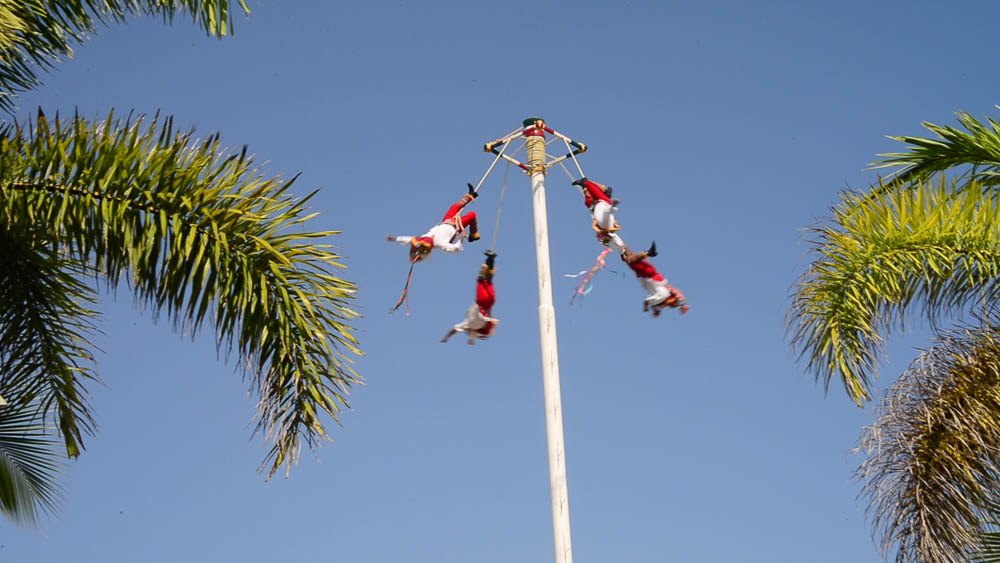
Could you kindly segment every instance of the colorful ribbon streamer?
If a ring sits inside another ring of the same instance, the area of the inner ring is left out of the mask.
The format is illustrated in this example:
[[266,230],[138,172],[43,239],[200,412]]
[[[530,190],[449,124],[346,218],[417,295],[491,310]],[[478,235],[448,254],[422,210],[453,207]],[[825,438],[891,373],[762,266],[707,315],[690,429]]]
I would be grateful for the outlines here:
[[590,292],[594,287],[588,285],[593,277],[601,268],[605,267],[605,257],[613,250],[609,247],[603,250],[597,258],[593,266],[588,270],[582,270],[576,274],[564,274],[564,277],[575,278],[583,276],[583,278],[576,288],[570,302],[571,306],[577,295],[584,296]]
[[398,301],[393,308],[389,311],[389,315],[393,314],[405,301],[406,305],[406,316],[410,316],[411,313],[408,300],[408,289],[411,281],[414,268],[416,261],[412,261],[411,264],[405,285]]

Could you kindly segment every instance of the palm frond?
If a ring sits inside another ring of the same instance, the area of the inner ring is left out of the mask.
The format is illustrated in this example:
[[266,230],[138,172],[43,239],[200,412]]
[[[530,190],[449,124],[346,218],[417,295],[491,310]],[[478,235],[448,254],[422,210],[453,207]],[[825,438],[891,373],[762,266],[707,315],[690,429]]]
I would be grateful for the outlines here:
[[863,432],[859,449],[867,454],[856,475],[863,482],[862,495],[868,502],[868,509],[884,553],[895,547],[897,562],[955,563],[968,561],[972,554],[990,555],[984,548],[996,550],[997,534],[980,536],[981,523],[995,505],[1000,485],[1000,325],[993,316],[978,326],[967,326],[937,335],[931,348],[920,355],[886,394],[877,411],[875,423]]
[[265,460],[269,477],[284,463],[290,469],[303,440],[311,447],[326,435],[320,412],[337,421],[351,385],[361,382],[347,354],[360,354],[350,321],[359,315],[347,305],[355,296],[355,285],[334,275],[343,266],[329,244],[320,242],[338,231],[305,232],[307,198],[297,199],[287,194],[294,180],[264,179],[245,150],[231,154],[223,150],[217,134],[196,142],[192,133],[176,133],[170,118],[115,120],[113,115],[98,124],[76,117],[69,121],[47,120],[41,113],[34,125],[0,127],[0,218],[15,232],[42,232],[70,258],[89,265],[114,289],[124,275],[138,300],[155,312],[165,312],[175,325],[193,333],[210,317],[220,348],[239,354],[239,363],[259,398],[257,429],[275,442]]
[[44,514],[53,514],[58,508],[62,499],[62,488],[58,478],[64,468],[59,452],[59,441],[53,440],[36,414],[37,406],[31,403],[20,404],[14,402],[0,410],[0,513],[14,523],[24,525],[37,525]]
[[84,271],[79,261],[67,259],[44,232],[9,229],[0,232],[0,324],[0,387],[6,399],[13,404],[35,403],[54,419],[64,437],[68,455],[77,456],[82,448],[83,434],[94,431],[94,423],[87,399],[85,381],[97,379],[93,367],[92,345],[88,336],[96,330],[92,322],[98,314],[88,307],[95,301],[93,290],[82,282]]
[[916,311],[932,323],[976,299],[993,300],[1000,294],[1000,207],[992,194],[979,189],[960,189],[942,177],[937,182],[919,183],[913,190],[889,191],[869,195],[844,193],[831,221],[813,227],[812,252],[817,256],[795,286],[787,320],[793,348],[828,389],[831,379],[839,376],[847,393],[859,406],[868,398],[884,345],[884,336],[901,329],[905,314]]
[[130,16],[143,15],[161,16],[168,23],[178,16],[189,15],[211,36],[220,37],[231,33],[233,22],[233,10],[238,6],[245,14],[250,12],[245,0],[81,0],[73,2],[53,2],[42,0],[0,0],[0,110],[9,112],[14,109],[13,98],[20,92],[34,88],[40,84],[36,69],[50,68],[62,59],[72,55],[71,44],[80,42],[96,31],[97,25],[121,22]]
[[923,127],[936,134],[938,138],[928,138],[912,136],[890,136],[890,138],[910,145],[907,152],[879,154],[886,158],[870,164],[872,169],[897,168],[890,180],[880,186],[882,190],[899,186],[915,181],[927,180],[937,173],[957,167],[972,166],[966,175],[968,180],[976,182],[981,186],[994,186],[1000,182],[1000,123],[987,117],[988,126],[966,112],[957,112],[957,117],[964,130],[950,126],[941,126],[926,122],[922,123]]

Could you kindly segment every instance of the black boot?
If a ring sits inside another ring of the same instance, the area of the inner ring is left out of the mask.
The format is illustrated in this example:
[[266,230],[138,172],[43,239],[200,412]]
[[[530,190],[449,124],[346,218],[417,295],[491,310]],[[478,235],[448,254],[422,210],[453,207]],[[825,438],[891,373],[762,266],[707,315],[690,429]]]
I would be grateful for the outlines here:
[[650,257],[654,257],[658,255],[656,248],[656,244],[655,241],[652,241],[651,245],[647,251],[646,252],[647,256]]
[[468,195],[469,195],[474,199],[478,197],[478,193],[476,192],[475,188],[471,183],[467,183],[468,189]]
[[579,179],[572,182],[571,184],[577,186],[583,187],[583,184],[588,181],[588,177],[583,177]]
[[496,271],[494,265],[497,254],[490,250],[483,252],[486,256],[485,262],[481,265],[478,279],[482,280],[486,280],[492,283],[492,278]]

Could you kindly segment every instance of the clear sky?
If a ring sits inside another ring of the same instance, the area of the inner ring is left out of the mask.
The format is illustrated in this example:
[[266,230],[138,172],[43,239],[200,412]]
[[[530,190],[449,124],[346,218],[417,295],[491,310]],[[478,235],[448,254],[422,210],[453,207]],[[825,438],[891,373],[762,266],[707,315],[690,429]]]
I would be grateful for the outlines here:
[[[827,213],[839,190],[873,180],[864,167],[879,153],[899,148],[885,134],[919,134],[921,120],[952,124],[955,109],[996,117],[999,86],[995,40],[986,26],[1000,15],[995,2],[489,2],[265,2],[237,20],[235,37],[212,41],[188,21],[142,20],[103,30],[20,101],[21,119],[41,105],[47,113],[165,112],[204,135],[219,130],[228,146],[247,144],[273,174],[301,174],[297,194],[317,188],[315,229],[343,229],[335,240],[347,263],[346,277],[358,283],[359,335],[366,356],[356,363],[368,384],[353,392],[353,407],[316,455],[306,451],[291,477],[266,482],[255,472],[268,444],[250,437],[254,401],[232,367],[217,357],[210,334],[180,335],[134,308],[125,288],[104,301],[99,369],[107,385],[91,387],[101,431],[68,470],[65,510],[38,532],[0,525],[0,562],[340,561],[345,562],[546,562],[553,558],[538,339],[531,205],[527,179],[512,169],[498,239],[498,334],[486,343],[437,342],[473,300],[476,270],[492,232],[504,168],[489,178],[475,207],[484,219],[484,241],[418,266],[412,286],[412,316],[386,316],[406,277],[405,249],[385,242],[385,234],[422,234],[491,162],[480,147],[535,115],[592,149],[580,159],[587,176],[615,187],[622,233],[635,247],[656,239],[662,253],[654,262],[689,297],[690,314],[642,315],[643,291],[632,277],[601,271],[583,305],[568,306],[574,282],[560,276],[587,267],[599,251],[586,209],[560,169],[548,176],[548,201],[575,559],[579,562],[879,562],[851,474],[861,458],[850,453],[873,409],[857,409],[835,385],[827,396],[789,353],[783,327],[790,287],[806,265],[803,228]],[[925,342],[919,325],[911,336],[894,340],[881,385],[893,379]]]

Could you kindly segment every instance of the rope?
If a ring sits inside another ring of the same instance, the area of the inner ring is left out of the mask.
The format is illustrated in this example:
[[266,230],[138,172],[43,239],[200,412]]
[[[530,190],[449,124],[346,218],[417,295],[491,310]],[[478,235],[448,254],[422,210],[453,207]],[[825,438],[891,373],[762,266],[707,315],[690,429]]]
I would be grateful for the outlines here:
[[[566,174],[569,179],[570,179],[571,183],[575,180],[570,172],[563,163],[564,162],[559,162],[559,164]],[[582,196],[584,193],[584,189],[580,186],[575,186]]]
[[516,157],[519,152],[524,149],[525,145],[524,139],[522,138],[520,144],[516,150],[508,156]]
[[[564,142],[569,153],[579,172],[581,178],[586,177],[573,151],[568,142],[564,138],[563,142]],[[558,164],[559,164],[572,182],[574,178],[566,166],[565,166],[561,160]]]
[[562,162],[559,162],[559,164],[562,168],[570,180],[573,182],[574,178],[572,175],[566,167]]
[[545,142],[539,137],[530,137],[525,139],[526,153],[526,164],[533,169],[540,167],[543,171],[545,166],[546,148]]
[[582,168],[579,163],[574,152],[570,146],[569,142],[563,139],[567,149],[578,169],[581,178],[586,177],[582,170]]
[[495,245],[497,237],[503,206],[504,197],[510,168],[510,163],[508,162],[505,172],[504,179],[501,192],[501,196],[492,240],[490,250],[491,252],[495,250]]
[[[496,219],[494,231],[490,248],[490,251],[494,251],[499,229],[500,219],[501,219],[506,188],[508,182],[510,167],[510,161],[508,161],[505,169],[504,178],[501,191],[501,196]],[[474,190],[477,194],[485,180],[492,171],[498,161],[505,152],[508,147],[513,144],[513,140],[505,143],[486,172],[475,187]],[[513,151],[512,155],[515,155],[525,147],[525,143],[522,139],[522,143]]]
[[500,158],[502,157],[508,147],[510,143],[505,143],[495,158],[474,189],[474,192],[478,193],[479,190],[485,180],[491,172]]

